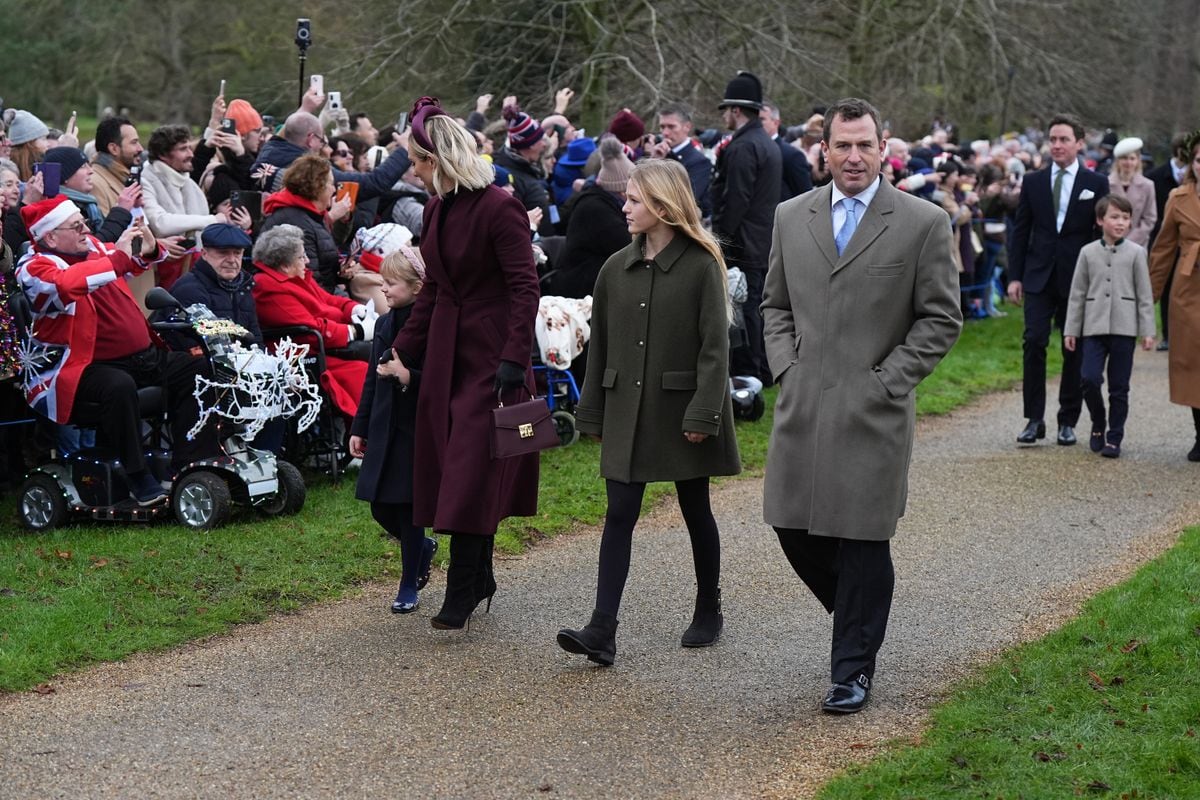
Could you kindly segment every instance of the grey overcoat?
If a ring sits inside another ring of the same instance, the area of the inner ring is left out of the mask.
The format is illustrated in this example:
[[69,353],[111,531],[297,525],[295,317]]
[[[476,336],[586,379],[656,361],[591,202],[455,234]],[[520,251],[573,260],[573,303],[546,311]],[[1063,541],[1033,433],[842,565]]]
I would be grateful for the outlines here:
[[837,256],[831,218],[831,184],[786,202],[778,206],[762,307],[768,364],[780,388],[768,454],[764,492],[764,519],[773,526],[807,530],[815,535],[864,540],[889,540],[904,512],[915,419],[914,390],[957,340],[962,321],[949,218],[940,207],[897,190],[884,180],[841,257]]
[[[679,234],[650,264],[641,257],[643,236],[610,257],[602,267],[595,286],[586,378],[576,413],[579,431],[602,436],[601,475],[622,482],[678,481],[707,476],[738,474],[740,466],[728,380],[729,321],[725,271],[702,246]],[[684,432],[706,433],[709,437],[696,445],[685,440]]]

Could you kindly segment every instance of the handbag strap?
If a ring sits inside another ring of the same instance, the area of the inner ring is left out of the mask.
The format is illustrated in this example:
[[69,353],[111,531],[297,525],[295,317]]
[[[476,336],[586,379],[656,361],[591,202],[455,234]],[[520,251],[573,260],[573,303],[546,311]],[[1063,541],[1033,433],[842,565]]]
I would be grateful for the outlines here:
[[[520,388],[524,389],[529,396],[531,401],[537,399],[536,394],[529,388],[527,384],[523,384]],[[498,407],[503,409],[504,405],[502,398],[503,389],[498,389],[496,393],[497,397]]]

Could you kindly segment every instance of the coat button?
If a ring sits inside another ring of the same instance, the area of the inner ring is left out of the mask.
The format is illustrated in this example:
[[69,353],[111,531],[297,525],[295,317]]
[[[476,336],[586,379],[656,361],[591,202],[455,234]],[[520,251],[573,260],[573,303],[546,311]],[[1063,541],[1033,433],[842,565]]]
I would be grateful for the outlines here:
[[640,387],[642,384],[643,383],[639,380],[634,382],[636,387]]
[[644,308],[646,307],[646,303],[645,302],[641,302],[639,305],[640,308]]
[[644,345],[644,341],[638,341],[638,343],[637,343],[639,347],[643,347]]

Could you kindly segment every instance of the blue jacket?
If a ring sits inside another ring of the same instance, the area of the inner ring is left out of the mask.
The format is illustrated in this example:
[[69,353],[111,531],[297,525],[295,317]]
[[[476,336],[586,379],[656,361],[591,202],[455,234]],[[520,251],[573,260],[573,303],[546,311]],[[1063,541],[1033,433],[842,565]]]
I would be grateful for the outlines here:
[[[360,202],[379,196],[392,188],[408,169],[411,163],[406,150],[398,147],[386,160],[375,169],[368,173],[346,172],[333,168],[335,182],[353,182],[359,185],[357,198]],[[277,168],[268,191],[276,191],[283,187],[283,173],[297,158],[311,151],[292,143],[281,137],[273,137],[262,147],[251,171],[258,169],[262,164],[269,164]]]
[[[198,303],[205,305],[219,318],[231,320],[247,329],[251,334],[248,343],[263,343],[252,292],[254,282],[253,277],[243,269],[232,281],[224,281],[219,278],[210,264],[200,258],[191,269],[172,286],[171,293],[185,307]],[[173,348],[188,349],[198,341],[193,337],[165,335]]]

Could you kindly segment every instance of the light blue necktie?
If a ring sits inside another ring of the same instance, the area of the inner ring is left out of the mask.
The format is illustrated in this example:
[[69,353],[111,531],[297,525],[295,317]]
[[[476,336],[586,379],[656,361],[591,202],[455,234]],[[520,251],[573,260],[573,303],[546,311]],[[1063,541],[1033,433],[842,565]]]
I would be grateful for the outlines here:
[[835,243],[839,256],[842,255],[848,243],[852,237],[857,227],[856,210],[859,201],[853,198],[844,198],[841,202],[846,214],[844,222],[835,239]]

